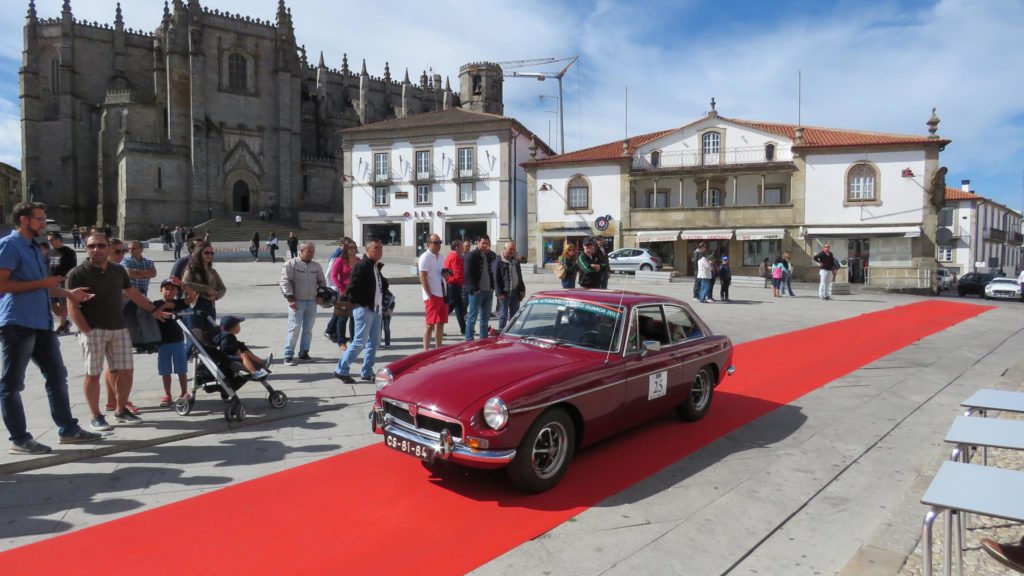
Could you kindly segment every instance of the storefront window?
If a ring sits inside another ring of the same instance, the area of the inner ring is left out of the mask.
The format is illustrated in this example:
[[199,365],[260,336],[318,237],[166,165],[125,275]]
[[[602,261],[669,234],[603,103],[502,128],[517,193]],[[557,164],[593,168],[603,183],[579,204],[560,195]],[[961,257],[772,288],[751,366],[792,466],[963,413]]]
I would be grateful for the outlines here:
[[371,240],[379,240],[384,246],[396,246],[402,244],[402,240],[401,231],[402,227],[400,223],[389,224],[367,224],[363,225],[363,240],[364,244]]
[[[547,264],[555,262],[561,256],[564,247],[567,242],[575,245],[577,250],[577,254],[583,252],[583,242],[590,236],[582,235],[577,236],[557,236],[545,237],[543,241],[543,263]],[[611,253],[614,249],[614,237],[597,237],[596,239],[600,242],[606,254]]]
[[[484,221],[456,221],[454,222],[446,222],[444,240],[449,243],[454,240],[469,240],[475,245],[478,239],[483,235],[487,234],[487,223]],[[495,239],[492,237],[492,249],[496,249],[501,250],[501,248],[495,248]]]
[[775,258],[781,254],[781,240],[756,240],[752,241],[743,241],[743,266],[749,266],[756,267],[767,257],[770,262],[774,262]]

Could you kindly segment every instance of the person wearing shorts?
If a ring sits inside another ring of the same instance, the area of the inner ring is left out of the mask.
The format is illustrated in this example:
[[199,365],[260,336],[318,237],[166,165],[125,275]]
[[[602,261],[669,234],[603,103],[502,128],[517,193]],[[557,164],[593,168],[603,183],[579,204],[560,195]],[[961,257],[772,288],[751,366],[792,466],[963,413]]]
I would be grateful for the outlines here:
[[68,289],[86,288],[94,297],[78,304],[69,299],[68,306],[72,319],[79,329],[79,337],[85,362],[84,394],[93,416],[90,427],[98,432],[112,429],[99,409],[100,380],[105,361],[116,379],[116,400],[114,417],[118,422],[130,424],[142,422],[140,418],[126,408],[133,380],[132,344],[122,313],[122,297],[126,296],[142,309],[159,319],[163,317],[163,311],[151,303],[133,286],[124,267],[108,263],[109,239],[101,233],[92,233],[86,239],[87,256],[84,263],[72,270],[66,278]]
[[448,272],[444,267],[440,252],[442,242],[438,234],[431,234],[427,240],[427,250],[420,257],[418,263],[420,282],[422,289],[425,312],[425,325],[422,340],[424,350],[429,350],[432,332],[436,349],[442,345],[443,329],[448,320],[448,305],[445,291]]
[[[158,373],[162,379],[164,394],[160,403],[161,408],[172,405],[171,388],[171,374],[177,374],[181,392],[179,397],[187,397],[188,393],[187,375],[188,371],[188,355],[184,334],[177,322],[169,318],[159,323],[161,343],[158,349]],[[186,288],[186,296],[184,300],[178,298],[180,281],[168,278],[161,282],[160,287],[162,299],[154,301],[153,305],[166,311],[179,314],[190,309],[190,305],[196,298],[196,293]]]

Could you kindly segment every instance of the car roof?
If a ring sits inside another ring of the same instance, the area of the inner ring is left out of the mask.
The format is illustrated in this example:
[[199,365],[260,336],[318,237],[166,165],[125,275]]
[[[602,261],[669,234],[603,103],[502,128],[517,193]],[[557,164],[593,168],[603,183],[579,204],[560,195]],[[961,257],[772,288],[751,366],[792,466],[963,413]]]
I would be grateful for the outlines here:
[[665,296],[628,291],[616,290],[584,289],[566,289],[540,292],[533,294],[537,297],[560,298],[570,299],[607,305],[617,305],[621,304],[631,306],[655,302],[682,305],[681,301]]
[[1016,284],[1018,283],[1016,279],[1015,278],[1003,277],[997,277],[992,279],[993,282],[1007,282],[1011,283]]

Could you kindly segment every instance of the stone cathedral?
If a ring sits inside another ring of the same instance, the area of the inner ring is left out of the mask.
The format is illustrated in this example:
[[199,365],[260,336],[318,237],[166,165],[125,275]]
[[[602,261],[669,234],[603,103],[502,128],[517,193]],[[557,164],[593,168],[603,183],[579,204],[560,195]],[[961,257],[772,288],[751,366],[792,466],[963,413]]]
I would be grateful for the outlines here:
[[503,111],[501,68],[491,63],[467,64],[460,69],[460,91],[456,94],[439,74],[422,73],[414,85],[407,71],[399,82],[386,63],[382,77],[369,76],[365,63],[354,73],[345,56],[337,70],[327,67],[321,54],[317,65],[308,63],[305,48],[297,43],[290,9],[280,0],[274,22],[203,8],[197,0],[165,2],[162,20],[153,33],[127,29],[118,3],[113,25],[75,20],[70,0],[64,0],[60,17],[39,19],[34,0],[30,0],[24,30],[24,47],[20,83],[23,154],[22,185],[30,197],[49,206],[48,214],[64,226],[106,223],[126,237],[147,237],[161,224],[197,224],[210,218],[254,217],[264,210],[276,220],[340,224],[342,220],[342,165],[339,130],[392,118],[456,107],[501,115]]

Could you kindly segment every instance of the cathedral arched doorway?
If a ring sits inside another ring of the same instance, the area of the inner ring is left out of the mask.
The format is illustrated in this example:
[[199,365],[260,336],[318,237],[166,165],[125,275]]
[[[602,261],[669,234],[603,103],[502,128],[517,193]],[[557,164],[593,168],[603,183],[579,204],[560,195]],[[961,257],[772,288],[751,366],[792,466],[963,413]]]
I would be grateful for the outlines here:
[[232,211],[247,213],[251,211],[251,202],[249,185],[244,180],[237,180],[234,184],[232,190]]

